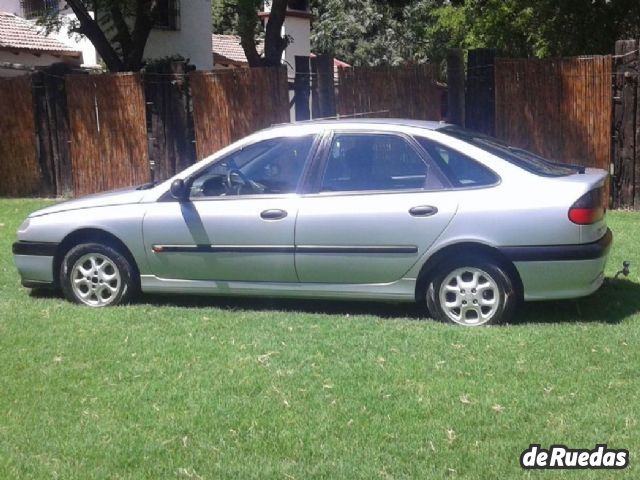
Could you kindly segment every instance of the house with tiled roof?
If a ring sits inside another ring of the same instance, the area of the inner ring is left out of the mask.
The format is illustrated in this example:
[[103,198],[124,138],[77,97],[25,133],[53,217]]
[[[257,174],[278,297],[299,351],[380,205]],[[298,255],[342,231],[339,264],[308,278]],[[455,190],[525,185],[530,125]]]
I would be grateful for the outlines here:
[[[211,0],[191,0],[187,1],[171,0],[158,0],[161,14],[155,26],[151,31],[145,47],[144,58],[148,60],[164,58],[178,55],[188,59],[197,69],[208,70],[212,68],[212,59],[210,41],[212,31],[211,18]],[[0,0],[0,11],[12,16],[11,24],[20,24],[21,35],[28,36],[33,44],[39,39],[40,43],[47,41],[56,41],[60,51],[79,53],[80,62],[86,67],[97,67],[100,61],[95,49],[87,38],[74,34],[69,35],[69,26],[75,17],[72,11],[67,8],[63,0]],[[45,35],[42,28],[35,23],[38,13],[56,3],[59,4],[62,27],[60,31]],[[8,60],[2,58],[0,62],[20,63],[19,59],[29,65],[39,66],[55,63],[43,50],[38,58],[19,58],[13,57]],[[4,27],[0,26],[0,39],[4,29],[17,28],[10,26]],[[60,58],[68,59],[72,57],[65,56]],[[15,45],[13,52],[18,52]],[[15,35],[7,31],[9,36]],[[59,62],[59,58],[53,58]]]
[[[236,35],[232,35],[212,34],[212,48],[214,68],[239,68],[248,67],[248,62],[245,54],[240,42],[240,37]],[[349,68],[351,65],[338,59],[334,59],[334,70],[336,77],[338,68]],[[258,53],[262,53],[263,46],[260,42],[258,45]],[[315,57],[314,52],[307,55],[311,58]]]
[[[240,37],[236,35],[232,35],[212,34],[212,48],[214,69],[215,68],[248,67],[247,59],[243,49],[240,43]],[[257,45],[258,53],[262,54],[263,48],[262,42]]]
[[[290,43],[283,53],[283,63],[288,67],[290,78],[295,74],[295,60],[296,56],[308,57],[313,58],[310,39],[312,15],[309,0],[289,0],[285,18],[282,29],[282,34],[290,38]],[[240,37],[236,35],[230,35],[212,34],[212,48],[214,68],[227,68],[248,67],[248,62],[244,51],[240,43]],[[266,26],[268,21],[271,8],[271,0],[264,0],[263,5],[263,11],[257,13]],[[345,62],[334,59],[334,70],[337,76],[337,69],[351,67]],[[257,49],[260,55],[263,50],[263,45],[259,42]]]
[[[73,47],[45,34],[42,29],[35,26],[32,22],[11,13],[0,12],[0,63],[18,65],[28,68],[30,67],[45,66],[61,62],[80,67],[83,62],[82,52],[78,49]],[[24,74],[25,71],[12,68],[0,68],[0,76],[14,76]]]

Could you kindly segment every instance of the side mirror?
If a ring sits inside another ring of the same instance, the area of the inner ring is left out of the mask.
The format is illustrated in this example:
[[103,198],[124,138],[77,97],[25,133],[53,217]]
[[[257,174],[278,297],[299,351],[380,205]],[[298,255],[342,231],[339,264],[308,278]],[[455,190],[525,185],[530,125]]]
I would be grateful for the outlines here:
[[180,201],[186,201],[188,196],[188,192],[184,180],[180,179],[172,181],[170,188],[170,192],[172,196],[176,199]]

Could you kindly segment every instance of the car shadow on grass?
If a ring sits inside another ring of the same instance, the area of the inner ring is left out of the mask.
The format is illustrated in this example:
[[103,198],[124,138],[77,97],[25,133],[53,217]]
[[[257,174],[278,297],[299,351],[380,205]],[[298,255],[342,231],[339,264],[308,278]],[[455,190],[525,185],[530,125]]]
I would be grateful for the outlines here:
[[[156,294],[140,294],[131,304],[136,306],[191,308],[215,308],[232,311],[265,311],[296,312],[310,314],[345,315],[366,315],[384,318],[406,318],[418,320],[429,319],[426,308],[414,303],[390,303],[371,301],[331,300],[315,299],[300,299],[249,297],[234,296],[171,294],[166,295]],[[50,289],[31,289],[30,294],[31,298],[53,299],[62,297],[61,293]]]
[[310,314],[337,315],[359,315],[372,316],[391,319],[396,318],[406,318],[418,320],[428,319],[428,315],[419,305],[412,303],[390,303],[370,301],[354,301],[336,300],[265,298],[212,296],[208,297],[200,297],[184,295],[172,296],[143,295],[139,297],[136,303],[157,306],[163,305],[176,307],[195,308],[217,308],[227,310],[254,311],[295,312]]
[[[395,319],[430,320],[423,306],[412,303],[389,303],[370,301],[354,301],[291,299],[211,296],[179,295],[161,295],[148,294],[138,296],[133,305],[158,307],[199,308],[215,308],[234,311],[298,312],[308,314],[373,316],[385,319]],[[595,294],[581,299],[537,302],[528,302],[519,308],[512,323],[516,325],[539,323],[543,324],[581,322],[617,324],[632,316],[640,313],[640,284],[624,279],[608,278],[603,286]],[[56,293],[50,291],[36,289],[31,292],[31,297],[42,298],[56,298]]]
[[[424,306],[411,303],[389,303],[369,301],[312,300],[292,299],[233,297],[209,297],[144,295],[139,298],[137,303],[158,306],[163,305],[181,307],[219,308],[229,310],[276,311],[334,315],[364,315],[387,319],[406,318],[414,320],[430,320]],[[595,294],[581,299],[540,302],[528,302],[519,308],[512,323],[516,325],[538,323],[558,323],[581,322],[616,324],[635,314],[640,314],[640,284],[624,279],[609,278]]]
[[552,323],[583,322],[617,324],[634,315],[640,314],[640,284],[626,279],[607,278],[601,288],[592,295],[580,299],[538,302],[527,302],[520,309],[516,315],[514,323],[520,324],[541,323]]

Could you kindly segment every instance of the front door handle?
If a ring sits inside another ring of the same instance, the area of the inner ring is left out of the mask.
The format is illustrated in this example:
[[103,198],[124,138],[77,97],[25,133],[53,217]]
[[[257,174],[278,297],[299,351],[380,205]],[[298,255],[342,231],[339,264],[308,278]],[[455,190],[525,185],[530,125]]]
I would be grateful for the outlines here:
[[272,209],[268,210],[262,211],[260,215],[262,219],[267,220],[279,220],[284,218],[288,215],[287,211],[279,209]]
[[437,207],[433,206],[425,205],[421,205],[423,206],[418,206],[414,207],[409,210],[410,215],[417,217],[427,217],[435,215],[438,211]]

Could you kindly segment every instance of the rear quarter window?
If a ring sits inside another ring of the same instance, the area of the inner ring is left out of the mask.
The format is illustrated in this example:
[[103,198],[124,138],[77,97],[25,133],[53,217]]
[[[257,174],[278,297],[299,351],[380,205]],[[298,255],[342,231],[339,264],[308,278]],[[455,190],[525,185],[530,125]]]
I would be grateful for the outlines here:
[[548,177],[558,177],[571,175],[584,170],[581,166],[569,164],[561,164],[550,161],[531,152],[520,148],[509,145],[493,137],[459,127],[455,126],[447,126],[437,131],[468,143],[492,154],[531,173],[541,176]]
[[417,137],[415,138],[428,154],[431,159],[440,169],[444,173],[455,188],[466,188],[496,185],[500,180],[498,176],[492,171],[478,162],[463,154],[455,150],[423,137]]

